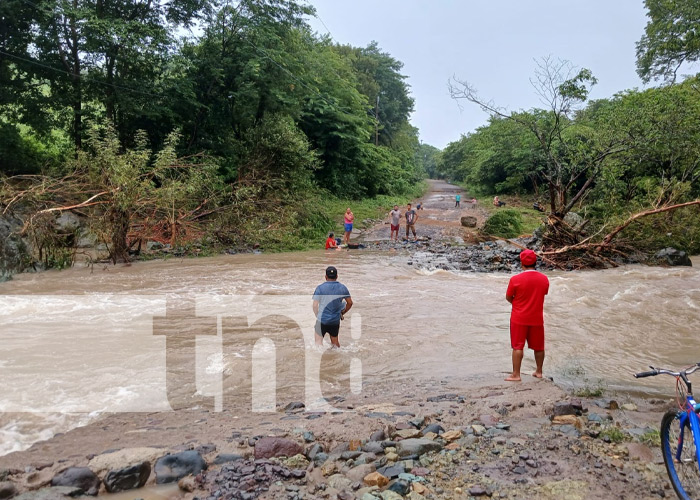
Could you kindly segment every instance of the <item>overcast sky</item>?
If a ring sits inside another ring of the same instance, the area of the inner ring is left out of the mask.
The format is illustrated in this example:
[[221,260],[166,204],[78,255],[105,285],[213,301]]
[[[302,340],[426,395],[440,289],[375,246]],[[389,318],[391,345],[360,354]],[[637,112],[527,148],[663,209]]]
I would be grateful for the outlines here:
[[407,76],[415,103],[412,123],[419,128],[421,141],[441,148],[485,123],[488,117],[477,106],[466,103],[462,112],[448,94],[447,81],[453,75],[474,85],[481,96],[511,110],[541,107],[529,81],[535,69],[535,59],[550,55],[556,58],[570,60],[575,66],[589,68],[598,80],[591,98],[609,97],[621,90],[643,86],[635,71],[635,44],[642,36],[647,20],[642,0],[308,0],[316,8],[320,19],[309,20],[313,29],[325,35],[327,28],[336,42],[365,46],[375,39],[383,50],[404,63],[403,73]]

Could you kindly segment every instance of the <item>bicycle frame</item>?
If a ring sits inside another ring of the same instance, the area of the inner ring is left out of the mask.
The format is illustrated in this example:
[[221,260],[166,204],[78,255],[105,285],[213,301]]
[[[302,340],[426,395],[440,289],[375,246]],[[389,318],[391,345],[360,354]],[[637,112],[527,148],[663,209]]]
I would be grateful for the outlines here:
[[686,401],[686,408],[679,417],[680,429],[678,448],[676,452],[676,460],[680,461],[683,448],[684,438],[685,424],[688,423],[692,432],[692,435],[695,442],[696,457],[700,465],[700,420],[696,413],[696,409],[698,406],[693,397],[692,394],[688,394]]

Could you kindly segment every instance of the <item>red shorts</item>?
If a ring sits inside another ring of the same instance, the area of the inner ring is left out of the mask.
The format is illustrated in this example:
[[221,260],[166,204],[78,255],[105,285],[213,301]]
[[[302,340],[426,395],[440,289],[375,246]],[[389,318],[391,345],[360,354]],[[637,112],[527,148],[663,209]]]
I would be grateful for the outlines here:
[[391,225],[391,231],[399,231],[399,227],[400,227],[399,225],[395,225],[391,224],[390,227]]
[[511,322],[510,325],[511,345],[514,350],[523,350],[525,345],[526,340],[529,348],[535,351],[543,351],[545,347],[544,336],[544,325],[522,325]]

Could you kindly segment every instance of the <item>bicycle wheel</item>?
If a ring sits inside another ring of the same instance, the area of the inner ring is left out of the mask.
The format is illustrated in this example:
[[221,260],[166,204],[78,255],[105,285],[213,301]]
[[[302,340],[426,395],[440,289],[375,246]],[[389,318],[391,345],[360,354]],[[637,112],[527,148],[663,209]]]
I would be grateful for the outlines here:
[[[662,420],[660,434],[662,452],[668,475],[677,494],[682,500],[700,500],[700,471],[698,464],[694,440],[689,424],[685,422],[683,433],[683,439],[681,444],[681,430],[678,410],[667,411]],[[675,459],[679,445],[682,444],[680,460]]]

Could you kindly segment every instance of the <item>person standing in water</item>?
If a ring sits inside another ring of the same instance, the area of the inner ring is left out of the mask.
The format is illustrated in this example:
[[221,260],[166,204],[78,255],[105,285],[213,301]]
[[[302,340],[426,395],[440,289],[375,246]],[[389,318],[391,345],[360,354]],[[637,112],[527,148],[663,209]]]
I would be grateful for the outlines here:
[[337,269],[332,266],[328,266],[325,272],[325,282],[318,286],[315,290],[313,296],[313,310],[316,317],[315,332],[315,343],[318,345],[323,345],[323,340],[326,333],[328,333],[331,341],[332,347],[339,348],[340,346],[338,339],[340,322],[353,305],[352,299],[346,286],[337,281]]
[[351,235],[353,228],[354,219],[354,215],[350,208],[348,207],[344,215],[344,231],[345,229],[344,241],[346,245],[349,244],[350,235]]
[[545,347],[543,313],[543,304],[549,289],[549,280],[545,275],[535,270],[537,255],[531,250],[527,249],[520,252],[520,259],[523,271],[510,279],[506,293],[506,300],[513,305],[510,320],[510,332],[512,351],[512,373],[504,380],[509,381],[521,381],[520,369],[524,354],[525,341],[534,352],[536,364],[536,370],[532,375],[537,378],[542,378],[542,371],[545,354]]
[[455,208],[460,208],[461,195],[460,194],[456,194],[455,197]]
[[393,210],[389,212],[391,229],[390,236],[390,240],[398,241],[398,237],[400,226],[400,220],[401,214],[398,205],[394,205]]

